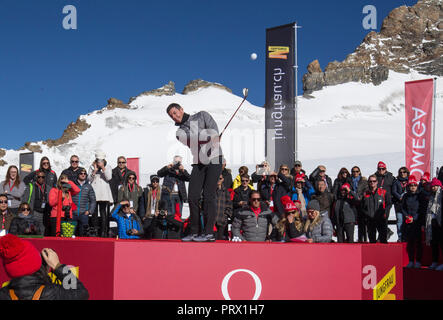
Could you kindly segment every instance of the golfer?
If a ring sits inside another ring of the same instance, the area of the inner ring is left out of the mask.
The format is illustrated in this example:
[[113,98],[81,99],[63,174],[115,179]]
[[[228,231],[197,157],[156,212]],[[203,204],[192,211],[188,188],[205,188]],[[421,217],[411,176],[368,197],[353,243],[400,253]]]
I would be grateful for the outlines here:
[[[167,113],[179,128],[177,131],[176,136],[179,141],[190,148],[193,158],[192,170],[189,185],[189,194],[188,199],[190,210],[190,234],[182,239],[183,241],[211,242],[216,240],[213,231],[216,215],[216,204],[215,199],[217,184],[219,178],[222,170],[222,161],[223,157],[221,149],[218,128],[216,123],[209,113],[202,111],[192,115],[187,114],[179,104],[173,103],[167,107]],[[199,200],[203,194],[203,227],[200,233],[200,215]]]

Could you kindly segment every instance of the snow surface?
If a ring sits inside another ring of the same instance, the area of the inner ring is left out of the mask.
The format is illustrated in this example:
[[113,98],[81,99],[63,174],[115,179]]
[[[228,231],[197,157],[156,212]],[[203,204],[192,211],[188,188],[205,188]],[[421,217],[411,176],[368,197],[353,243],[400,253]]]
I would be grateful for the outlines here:
[[[353,82],[325,88],[312,94],[313,99],[299,97],[299,138],[299,156],[305,170],[309,173],[320,164],[326,165],[328,175],[334,179],[342,166],[349,169],[356,164],[361,168],[363,175],[367,176],[375,172],[378,161],[383,160],[396,177],[398,168],[404,165],[405,136],[404,93],[404,82],[409,81],[431,78],[414,72],[407,74],[395,73],[391,71],[388,80],[378,86]],[[70,154],[78,154],[82,166],[88,167],[95,158],[95,151],[100,149],[106,153],[108,161],[113,168],[117,165],[117,156],[140,157],[140,182],[144,186],[149,182],[149,176],[165,165],[171,162],[174,155],[183,155],[185,167],[190,171],[191,156],[189,150],[175,139],[176,127],[165,111],[169,104],[175,102],[183,106],[186,112],[192,114],[205,109],[215,118],[221,132],[243,98],[218,88],[208,87],[184,95],[176,93],[172,96],[140,96],[130,104],[131,108],[97,111],[80,117],[92,126],[80,136],[67,144],[57,147],[49,148],[41,142],[36,142],[44,150],[42,154],[36,153],[35,166],[38,166],[41,156],[48,156],[55,171],[59,174],[68,167]],[[247,165],[252,173],[256,165],[264,160],[264,109],[246,102],[240,110],[223,137],[221,144],[227,162],[235,177],[240,166]],[[436,148],[435,152],[436,166],[443,165],[443,139],[439,139],[443,133],[443,126],[436,126]],[[443,77],[437,80],[436,123],[443,117],[442,107]],[[24,151],[8,150],[3,158],[10,165],[19,163],[19,153]],[[4,178],[8,166],[0,167],[0,176]]]

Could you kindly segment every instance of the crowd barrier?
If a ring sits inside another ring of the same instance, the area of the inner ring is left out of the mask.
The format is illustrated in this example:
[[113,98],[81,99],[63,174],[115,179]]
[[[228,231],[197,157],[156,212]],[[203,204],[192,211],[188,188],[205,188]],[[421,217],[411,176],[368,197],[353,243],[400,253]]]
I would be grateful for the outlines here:
[[[29,239],[39,250],[46,247],[52,248],[58,253],[62,263],[78,267],[79,277],[89,291],[91,299],[144,300],[252,300],[346,300],[403,299],[403,245],[395,243],[389,244],[335,244],[263,243],[230,243],[226,242],[204,243],[183,243],[179,241],[154,241],[93,238],[49,238]],[[5,283],[8,279],[1,265],[0,270],[0,281]]]

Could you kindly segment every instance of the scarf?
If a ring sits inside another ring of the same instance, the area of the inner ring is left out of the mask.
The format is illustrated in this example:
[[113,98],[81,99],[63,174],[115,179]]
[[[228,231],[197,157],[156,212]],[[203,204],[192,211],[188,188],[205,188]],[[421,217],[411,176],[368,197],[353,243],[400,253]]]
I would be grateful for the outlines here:
[[426,215],[425,231],[426,235],[426,244],[429,246],[432,238],[432,219],[436,219],[439,225],[441,226],[441,207],[442,195],[441,188],[438,188],[437,192],[431,198],[428,204]]
[[292,199],[294,201],[296,201],[297,200],[301,202],[301,213],[303,218],[305,218],[307,215],[306,204],[306,200],[303,194],[303,190],[301,189],[297,189],[293,188],[294,191],[296,191],[296,195],[295,193]]
[[359,177],[354,178],[356,177],[352,177],[353,191],[356,192],[357,192],[358,188],[358,184],[361,178],[361,176],[357,176]]

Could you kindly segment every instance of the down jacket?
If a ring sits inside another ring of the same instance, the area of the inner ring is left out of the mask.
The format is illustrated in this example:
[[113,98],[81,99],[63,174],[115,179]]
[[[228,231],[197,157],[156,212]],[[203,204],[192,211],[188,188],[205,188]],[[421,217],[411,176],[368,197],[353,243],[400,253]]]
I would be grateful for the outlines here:
[[245,207],[235,215],[232,225],[232,233],[233,237],[238,237],[243,240],[254,242],[261,242],[265,241],[267,237],[270,224],[275,225],[278,221],[278,216],[270,211],[266,206],[262,204],[261,207],[261,212],[256,218],[256,216],[250,207]]
[[78,215],[82,214],[87,211],[92,214],[95,210],[96,206],[96,199],[94,190],[91,184],[86,181],[83,185],[79,185],[78,180],[76,184],[80,189],[79,193],[72,196],[72,199],[76,206],[76,210],[75,210],[74,214]]
[[306,231],[306,237],[309,239],[313,239],[315,243],[328,243],[332,241],[333,232],[333,228],[332,223],[328,216],[327,212],[323,212],[325,213],[320,213],[318,221],[314,221]]

